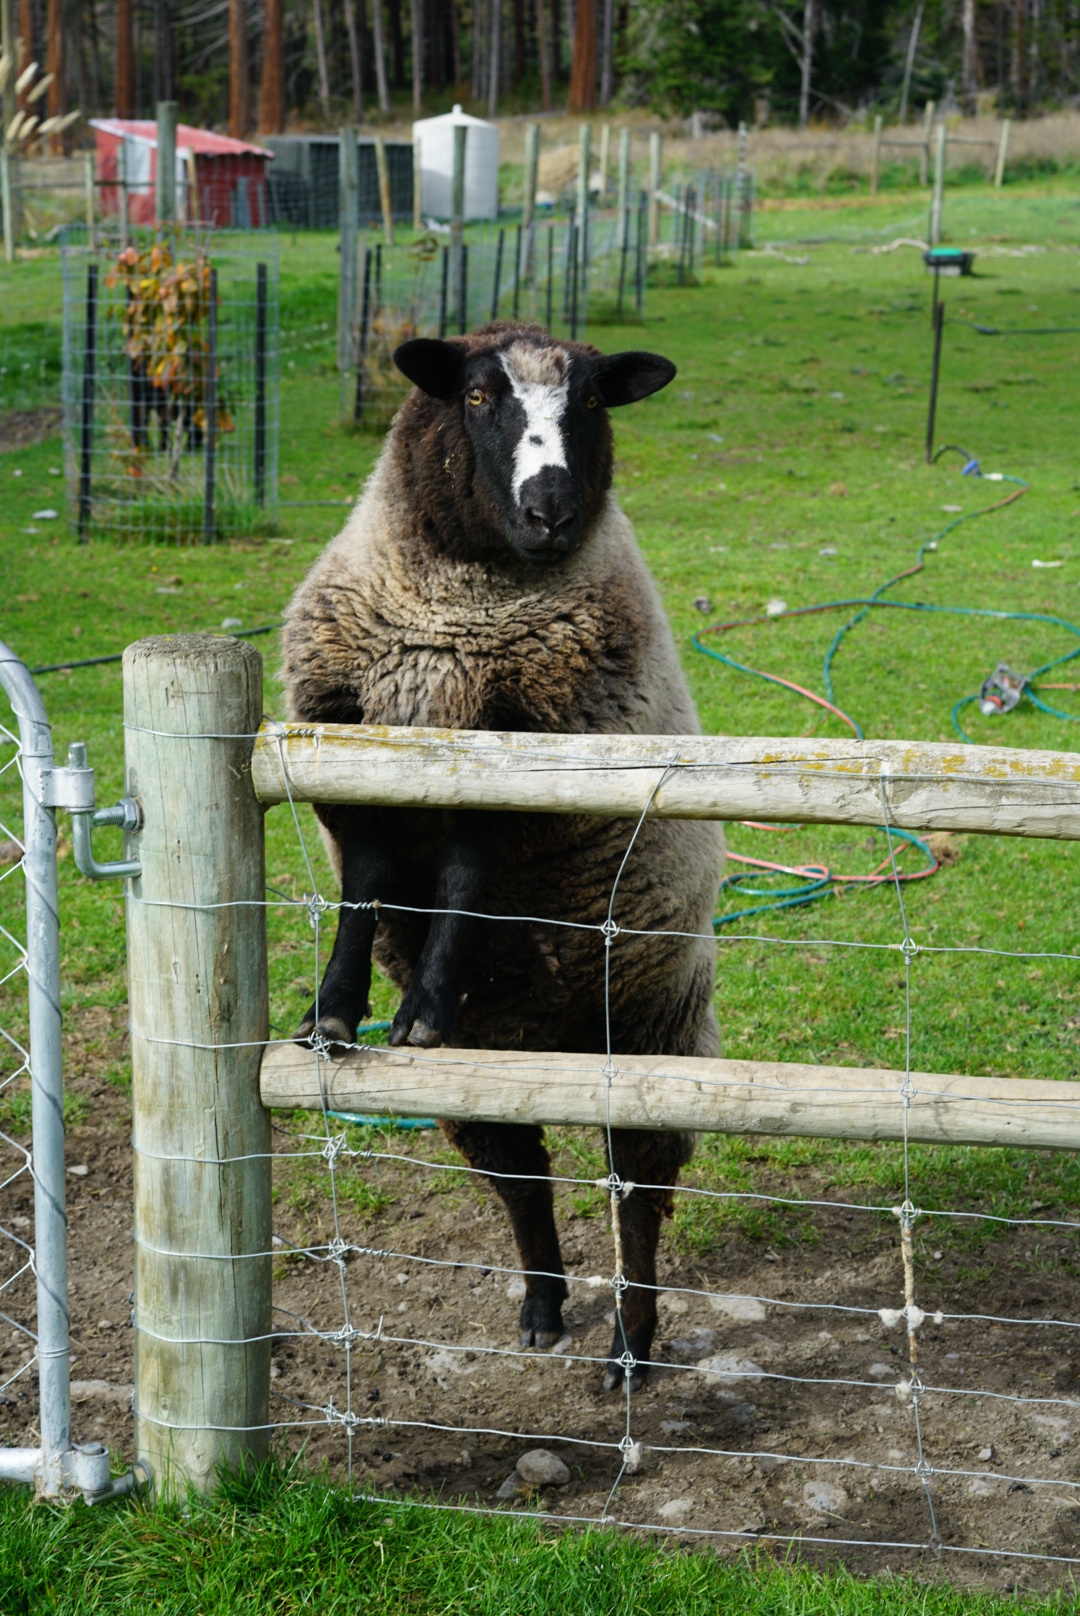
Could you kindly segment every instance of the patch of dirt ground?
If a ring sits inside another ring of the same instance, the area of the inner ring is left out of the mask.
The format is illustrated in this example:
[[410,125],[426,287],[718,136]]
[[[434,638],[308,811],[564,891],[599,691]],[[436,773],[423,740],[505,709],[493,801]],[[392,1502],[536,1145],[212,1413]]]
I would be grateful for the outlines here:
[[61,410],[56,407],[43,407],[35,409],[0,412],[0,453],[31,446],[43,441],[59,432],[61,423]]
[[[640,1467],[620,1479],[608,1513],[735,1553],[750,1539],[802,1537],[802,1556],[872,1574],[888,1567],[963,1584],[1050,1589],[1066,1580],[1068,1566],[990,1557],[984,1549],[1080,1557],[1080,1337],[1076,1328],[949,1317],[919,1329],[923,1453],[941,1541],[956,1554],[890,1547],[929,1541],[930,1525],[912,1400],[896,1387],[910,1378],[903,1325],[887,1328],[873,1310],[903,1305],[903,1275],[895,1218],[834,1207],[813,1215],[817,1239],[774,1248],[726,1228],[704,1258],[681,1255],[668,1234],[661,1246],[659,1364],[629,1407],[629,1433],[642,1447]],[[275,1319],[271,1408],[284,1442],[342,1474],[349,1458],[347,1426],[325,1411],[349,1409],[345,1350],[305,1329],[382,1331],[352,1350],[352,1467],[358,1490],[542,1510],[551,1516],[599,1516],[621,1471],[628,1400],[600,1389],[611,1332],[613,1247],[601,1196],[589,1187],[559,1185],[557,1199],[565,1262],[574,1279],[565,1316],[569,1338],[555,1354],[517,1353],[517,1262],[504,1212],[486,1188],[446,1165],[459,1161],[436,1132],[353,1133],[384,1153],[382,1159],[341,1158],[336,1168],[341,1236],[355,1247],[341,1270],[325,1256],[334,1228],[318,1118],[277,1117]],[[77,1110],[68,1143],[75,1440],[101,1439],[118,1456],[131,1456],[132,1288],[130,1115],[126,1091],[106,1078],[126,1056],[123,1012],[84,1008],[69,1019],[66,1072]],[[1000,1227],[980,1246],[920,1254],[916,1293],[929,1310],[1017,1319],[1080,1320],[1074,1229]],[[0,1444],[30,1444],[36,1440],[36,1390],[27,1348],[27,1337],[3,1323],[0,1343]],[[499,1501],[497,1494],[525,1450],[547,1446],[569,1465],[569,1483]],[[33,1321],[32,1282],[19,1247],[0,1237],[0,1305],[6,1320]],[[0,1224],[29,1241],[32,1186],[9,1150],[0,1177]],[[581,1178],[570,1132],[560,1135],[557,1170]],[[776,1173],[769,1192],[797,1196],[820,1192]]]

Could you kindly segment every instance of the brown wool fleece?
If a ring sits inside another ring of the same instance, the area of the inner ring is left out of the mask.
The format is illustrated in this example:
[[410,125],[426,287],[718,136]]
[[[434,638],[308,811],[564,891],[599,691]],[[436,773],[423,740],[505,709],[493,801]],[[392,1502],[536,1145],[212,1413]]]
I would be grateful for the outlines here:
[[[605,420],[604,452],[589,470],[583,545],[553,567],[539,568],[512,558],[500,537],[497,517],[471,483],[472,462],[459,399],[445,404],[414,391],[398,414],[380,458],[342,533],[328,547],[293,597],[284,634],[289,713],[293,720],[571,733],[695,734],[699,723],[658,593],[611,487],[611,434]],[[711,823],[649,820],[642,826],[618,887],[613,916],[621,927],[698,933],[697,939],[617,937],[612,947],[611,1036],[617,1051],[707,1055],[718,1052],[718,1032],[710,1003],[715,961],[711,923],[723,858],[722,829]],[[604,945],[599,933],[526,920],[483,922],[469,962],[454,1041],[463,1047],[604,1050]],[[487,913],[602,925],[634,822],[577,816],[523,814],[516,817],[515,853],[498,872],[483,904]],[[382,911],[374,957],[400,988],[406,988],[426,931],[423,920]],[[445,815],[402,810],[401,833],[418,892],[433,891]],[[320,813],[336,865],[335,822],[347,809]],[[548,342],[540,331],[516,327],[515,337]],[[493,342],[481,332],[465,343]]]

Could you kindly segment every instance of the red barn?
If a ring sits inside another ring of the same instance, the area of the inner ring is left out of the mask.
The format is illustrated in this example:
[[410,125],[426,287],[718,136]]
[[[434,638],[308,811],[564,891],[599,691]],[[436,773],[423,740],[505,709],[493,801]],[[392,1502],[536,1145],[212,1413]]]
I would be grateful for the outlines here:
[[[178,215],[191,223],[215,226],[261,227],[269,223],[266,172],[274,154],[271,150],[179,123],[177,130],[176,181]],[[157,127],[155,121],[107,118],[90,120],[96,134],[98,178],[102,185],[101,202],[103,213],[119,213],[120,150],[128,197],[128,218],[134,224],[154,224],[157,147]]]

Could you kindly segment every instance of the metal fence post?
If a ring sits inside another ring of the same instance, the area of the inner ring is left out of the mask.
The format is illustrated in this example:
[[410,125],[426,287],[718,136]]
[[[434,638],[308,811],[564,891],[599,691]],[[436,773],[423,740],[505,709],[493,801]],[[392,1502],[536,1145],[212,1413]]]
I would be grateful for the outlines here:
[[219,635],[148,638],[129,647],[124,656],[127,790],[142,804],[143,826],[131,839],[142,869],[129,892],[127,927],[133,1078],[135,1285],[135,1443],[137,1457],[149,1465],[160,1490],[212,1489],[219,1467],[235,1470],[264,1456],[268,1445],[271,1326],[271,1194],[269,1118],[259,1099],[259,1063],[268,1028],[262,812],[251,786],[252,736],[262,717],[262,663],[250,644]]
[[159,226],[175,226],[177,218],[176,163],[178,104],[174,101],[162,101],[157,104],[156,118],[155,217]]
[[14,241],[15,231],[14,226],[10,158],[7,148],[0,145],[0,208],[3,214],[3,233],[5,262],[14,263]]
[[357,248],[357,235],[359,216],[359,154],[356,133],[344,127],[339,134],[339,238],[338,361],[340,381],[339,413],[344,420],[347,413],[347,380],[351,379],[355,360],[355,339]]

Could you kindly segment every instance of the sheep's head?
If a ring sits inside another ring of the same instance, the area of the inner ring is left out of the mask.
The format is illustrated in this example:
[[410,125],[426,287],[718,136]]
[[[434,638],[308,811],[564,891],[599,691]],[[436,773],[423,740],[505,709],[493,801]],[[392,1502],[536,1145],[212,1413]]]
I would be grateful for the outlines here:
[[634,351],[605,356],[584,345],[555,342],[537,327],[491,328],[490,342],[415,339],[400,346],[393,356],[398,367],[428,398],[439,401],[461,421],[486,503],[500,514],[508,547],[519,559],[538,565],[552,565],[578,548],[611,480],[611,437],[606,410],[642,399],[666,386],[675,375],[675,365],[657,354]]

